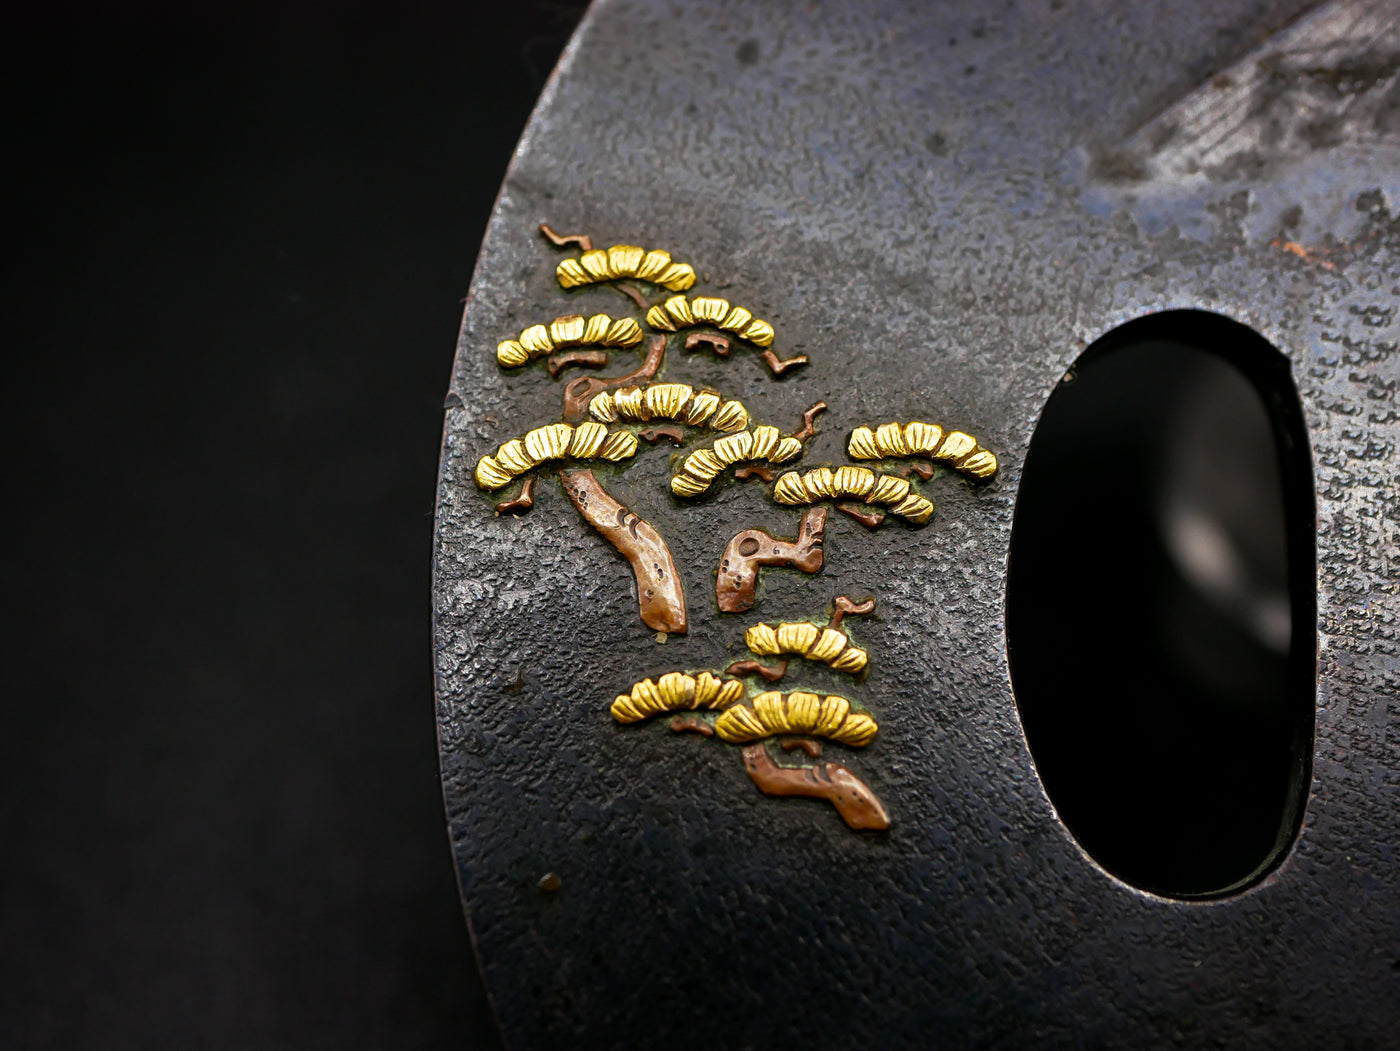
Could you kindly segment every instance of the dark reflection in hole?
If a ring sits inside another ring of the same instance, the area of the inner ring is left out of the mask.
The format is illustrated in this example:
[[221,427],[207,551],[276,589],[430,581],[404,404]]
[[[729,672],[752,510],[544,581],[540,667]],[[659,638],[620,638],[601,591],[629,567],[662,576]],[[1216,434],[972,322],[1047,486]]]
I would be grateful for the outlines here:
[[1063,820],[1085,849],[1105,868],[1137,886],[1176,896],[1208,895],[1244,886],[1268,870],[1296,834],[1310,762],[1315,665],[1314,512],[1311,473],[1298,398],[1283,356],[1250,329],[1213,315],[1181,310],[1145,318],[1118,329],[1085,352],[1048,401],[1029,450],[1017,501],[1007,588],[1008,650],[1019,712],[1041,779]]

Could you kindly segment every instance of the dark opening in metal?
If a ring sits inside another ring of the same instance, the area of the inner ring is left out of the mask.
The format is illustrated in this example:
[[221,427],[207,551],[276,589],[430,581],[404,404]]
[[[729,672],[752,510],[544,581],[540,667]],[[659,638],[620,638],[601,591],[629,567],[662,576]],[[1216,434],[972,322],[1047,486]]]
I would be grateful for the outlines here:
[[1310,773],[1315,693],[1315,507],[1308,445],[1299,400],[1285,357],[1254,331],[1215,314],[1173,310],[1116,328],[1084,352],[1050,397],[1029,447],[1015,511],[1007,586],[1008,657],[1019,713],[1039,775],[1062,820],[1086,851],[1108,871],[1143,889],[1181,898],[1225,893],[1247,886],[1271,869],[1297,834]]

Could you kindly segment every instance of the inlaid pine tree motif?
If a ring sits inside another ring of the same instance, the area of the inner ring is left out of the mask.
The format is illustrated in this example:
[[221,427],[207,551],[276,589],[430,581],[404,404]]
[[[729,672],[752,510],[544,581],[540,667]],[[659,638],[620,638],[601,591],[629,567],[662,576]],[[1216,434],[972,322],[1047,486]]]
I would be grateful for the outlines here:
[[[912,461],[883,472],[853,464],[777,472],[802,457],[824,401],[804,412],[802,427],[788,435],[771,425],[753,425],[743,402],[715,391],[658,379],[671,340],[727,358],[736,342],[755,348],[774,376],[808,363],[805,354],[783,359],[773,351],[774,329],[747,308],[717,297],[687,296],[697,277],[689,264],[673,262],[668,252],[623,245],[595,251],[586,235],[560,236],[544,225],[540,230],[554,245],[583,250],[559,263],[555,274],[563,290],[610,282],[635,303],[643,318],[566,315],[532,326],[498,346],[500,367],[517,369],[543,358],[553,379],[573,368],[603,368],[614,351],[645,347],[641,366],[619,377],[578,376],[564,385],[560,421],[533,429],[478,460],[474,477],[479,488],[495,493],[524,478],[519,494],[498,504],[496,513],[523,512],[533,507],[533,484],[543,469],[555,468],[563,490],[580,515],[629,562],[636,578],[641,620],[657,632],[684,633],[688,628],[684,583],[667,544],[654,527],[610,495],[593,470],[596,463],[630,464],[644,443],[685,446],[710,433],[714,440],[689,452],[670,481],[673,496],[682,506],[707,497],[724,474],[761,479],[769,496],[779,504],[806,507],[794,540],[786,541],[757,529],[744,530],[727,542],[716,576],[716,600],[721,613],[738,613],[754,607],[760,566],[786,566],[811,574],[821,570],[827,504],[877,530],[891,513],[917,527],[930,521],[934,505],[913,487],[912,472],[928,481],[938,463],[980,480],[996,472],[996,458],[968,434],[917,421],[856,428],[847,449],[855,460]],[[890,818],[874,792],[842,764],[821,761],[821,739],[857,749],[867,746],[879,730],[872,715],[845,696],[757,688],[784,679],[793,657],[863,679],[869,658],[841,627],[844,616],[872,612],[874,600],[858,603],[840,595],[826,621],[751,625],[744,638],[756,659],[736,662],[723,671],[673,672],[639,682],[615,700],[610,711],[620,724],[671,712],[671,730],[702,734],[740,747],[746,771],[765,794],[826,798],[852,829],[887,829]],[[651,303],[632,282],[651,285],[667,294]],[[775,655],[785,658],[772,666],[760,662]]]

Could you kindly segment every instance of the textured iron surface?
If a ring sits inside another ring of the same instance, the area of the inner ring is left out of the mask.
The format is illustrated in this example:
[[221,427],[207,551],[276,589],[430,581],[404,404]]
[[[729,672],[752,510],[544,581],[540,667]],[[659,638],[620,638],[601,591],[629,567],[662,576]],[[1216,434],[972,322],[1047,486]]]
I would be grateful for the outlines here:
[[[1400,1023],[1400,672],[1397,667],[1400,230],[1400,117],[1393,32],[1346,36],[1364,5],[1306,12],[1298,2],[949,4],[642,3],[602,0],[585,20],[523,138],[485,241],[465,317],[446,420],[436,546],[436,649],[443,776],[454,851],[480,957],[508,1044],[517,1047],[637,1046],[1385,1046]],[[1205,904],[1154,899],[1109,877],[1078,850],[1041,789],[1017,719],[1004,652],[1002,587],[1019,468],[1045,398],[1084,345],[1152,310],[1208,309],[1251,325],[1292,359],[1310,431],[1318,497],[1319,675],[1314,777],[1300,839],[1273,874],[1245,893]],[[792,536],[798,516],[743,483],[693,511],[670,498],[665,454],[643,457],[612,489],[664,533],[687,580],[691,633],[658,644],[639,620],[627,565],[576,516],[554,480],[542,479],[529,515],[502,519],[470,480],[476,458],[523,429],[558,419],[559,388],[537,373],[504,375],[493,360],[497,341],[568,309],[619,311],[620,297],[604,288],[561,297],[539,221],[613,242],[666,247],[702,272],[697,288],[754,306],[813,364],[775,381],[753,359],[676,355],[665,377],[735,389],[760,420],[793,421],[818,398],[831,402],[806,461],[843,460],[842,438],[856,423],[930,415],[974,432],[1003,462],[990,486],[944,481],[928,528],[866,530],[833,514],[820,576],[773,572],[752,619],[802,619],[841,593],[878,596],[878,613],[861,629],[874,669],[866,689],[883,727],[859,767],[894,819],[889,833],[854,835],[821,802],[761,797],[730,751],[690,736],[619,732],[606,705],[638,675],[723,665],[742,655],[743,619],[715,611],[710,576],[725,539],[746,526]],[[1280,104],[1254,106],[1289,73],[1323,128],[1269,131]]]

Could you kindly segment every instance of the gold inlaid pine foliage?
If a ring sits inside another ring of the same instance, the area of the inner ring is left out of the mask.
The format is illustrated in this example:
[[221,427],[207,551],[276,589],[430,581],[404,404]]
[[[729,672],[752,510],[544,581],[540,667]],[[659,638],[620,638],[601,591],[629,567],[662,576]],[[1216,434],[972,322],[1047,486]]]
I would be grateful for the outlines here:
[[497,359],[503,367],[517,367],[537,358],[565,348],[591,346],[610,347],[633,347],[642,341],[643,333],[636,321],[630,318],[614,319],[603,313],[586,318],[577,314],[558,317],[547,325],[537,324],[522,331],[517,339],[503,341],[497,347]]
[[731,306],[728,300],[716,297],[696,297],[692,299],[680,295],[669,298],[662,304],[649,308],[645,320],[654,329],[671,332],[707,324],[740,337],[757,346],[767,348],[773,344],[775,333],[770,323],[754,317],[751,311],[739,306]]
[[853,645],[846,632],[830,627],[821,629],[811,623],[782,623],[774,627],[763,622],[747,629],[745,637],[749,650],[759,656],[795,654],[808,660],[823,663],[837,670],[856,674],[864,670],[868,662],[868,655],[865,650]]
[[738,400],[724,400],[717,392],[697,392],[689,385],[677,383],[656,383],[645,387],[629,387],[598,393],[589,404],[590,415],[601,422],[669,420],[695,427],[704,427],[723,432],[742,430],[748,426],[749,414]]

